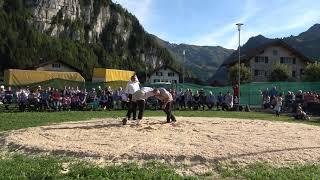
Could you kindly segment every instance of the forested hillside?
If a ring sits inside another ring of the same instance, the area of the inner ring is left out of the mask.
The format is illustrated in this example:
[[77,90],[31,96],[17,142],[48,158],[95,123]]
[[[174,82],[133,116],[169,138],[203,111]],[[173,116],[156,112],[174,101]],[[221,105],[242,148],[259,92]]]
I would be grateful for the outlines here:
[[139,73],[144,73],[146,68],[151,70],[166,63],[179,69],[179,65],[175,61],[167,49],[159,45],[153,37],[146,32],[135,17],[120,6],[108,0],[74,0],[70,1],[52,0],[0,0],[0,73],[9,68],[32,68],[43,62],[55,60],[60,60],[78,68],[86,79],[91,79],[93,67],[100,67],[126,69],[133,70]]

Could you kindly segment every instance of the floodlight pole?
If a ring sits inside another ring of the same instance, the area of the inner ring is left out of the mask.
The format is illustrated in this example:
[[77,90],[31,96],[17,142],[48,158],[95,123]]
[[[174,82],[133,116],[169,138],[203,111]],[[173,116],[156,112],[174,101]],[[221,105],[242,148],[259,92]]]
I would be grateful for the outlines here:
[[185,50],[183,50],[183,71],[182,75],[183,81],[182,81],[184,84],[184,80],[185,66]]
[[241,47],[240,42],[240,38],[241,26],[244,24],[240,23],[238,23],[236,24],[238,29],[239,35],[239,42],[238,40],[239,44],[238,49],[239,53],[238,62],[238,101],[240,107],[240,77],[241,79],[240,69],[241,65],[240,67],[241,59],[240,49]]

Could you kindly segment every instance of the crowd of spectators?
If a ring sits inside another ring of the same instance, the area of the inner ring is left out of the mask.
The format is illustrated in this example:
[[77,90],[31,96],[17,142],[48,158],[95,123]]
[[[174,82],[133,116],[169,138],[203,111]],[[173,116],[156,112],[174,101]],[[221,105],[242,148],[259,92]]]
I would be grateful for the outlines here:
[[295,113],[297,118],[300,119],[308,119],[307,114],[309,114],[314,111],[314,107],[318,107],[320,104],[320,95],[319,93],[310,91],[304,92],[301,90],[297,91],[296,93],[289,91],[285,94],[278,91],[277,87],[273,87],[270,91],[268,88],[263,91],[262,92],[262,104],[263,108],[267,109],[269,109],[267,108],[276,109],[280,111],[278,108],[280,107],[282,112],[286,112]]
[[113,109],[125,109],[127,100],[126,94],[121,87],[115,91],[112,90],[111,87],[104,88],[98,87],[97,89],[93,88],[89,90],[83,89],[70,87],[66,87],[61,90],[49,87],[44,89],[40,86],[36,88],[29,88],[29,87],[18,89],[14,91],[9,86],[6,90],[4,86],[0,86],[0,100],[7,110],[12,103],[17,104],[20,111],[24,111],[27,109],[33,111],[45,111],[52,110],[56,111],[67,110],[81,110],[101,108],[110,110]]
[[[104,88],[98,87],[87,90],[76,87],[66,87],[61,90],[49,87],[43,89],[40,85],[36,88],[31,88],[27,87],[14,90],[10,87],[0,86],[0,103],[4,104],[4,107],[8,110],[11,104],[16,104],[20,111],[50,111],[73,110],[99,109],[98,108],[109,110],[116,109],[127,109],[128,95],[129,94],[128,90],[123,90],[121,87],[114,91],[113,91],[111,87]],[[174,99],[173,109],[188,110],[213,110],[213,109],[229,111],[234,110],[238,107],[238,97],[232,95],[229,91],[225,94],[220,93],[216,95],[211,92],[207,93],[202,89],[194,92],[190,89],[176,91],[173,89],[169,89]],[[146,107],[153,109],[159,109],[161,104],[154,98],[149,98]]]

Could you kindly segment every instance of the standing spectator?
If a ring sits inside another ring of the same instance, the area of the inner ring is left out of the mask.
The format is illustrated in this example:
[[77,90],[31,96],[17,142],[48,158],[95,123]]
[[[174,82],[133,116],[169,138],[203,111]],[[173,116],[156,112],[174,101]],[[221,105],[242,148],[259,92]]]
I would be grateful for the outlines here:
[[210,90],[209,94],[206,99],[206,103],[209,110],[212,110],[213,106],[214,108],[215,101],[215,97],[211,91]]
[[233,93],[235,97],[239,98],[239,89],[238,85],[234,85],[236,86],[233,86]]
[[172,103],[173,99],[172,96],[166,89],[162,88],[157,88],[159,89],[154,89],[153,92],[156,98],[160,100],[161,102],[162,108],[166,114],[167,116],[167,123],[174,122],[176,122],[176,118],[175,117],[172,113]]
[[276,104],[272,102],[276,99],[276,98],[278,94],[276,86],[274,86],[270,92],[271,102],[271,103]]
[[129,81],[126,87],[126,89],[125,91],[128,96],[128,101],[129,99],[128,106],[128,111],[126,117],[127,115],[128,121],[131,117],[131,114],[133,114],[133,120],[136,120],[136,111],[133,111],[134,105],[132,102],[132,95],[137,91],[140,89],[140,82],[138,80],[137,76],[135,75],[131,77],[131,81]]
[[114,108],[114,95],[112,94],[114,94],[111,87],[109,86],[106,91],[106,95],[108,96],[108,104],[107,109],[110,110]]
[[276,105],[274,109],[276,113],[276,116],[280,116],[281,106],[282,108],[282,102],[283,100],[281,94],[277,96],[276,99]]

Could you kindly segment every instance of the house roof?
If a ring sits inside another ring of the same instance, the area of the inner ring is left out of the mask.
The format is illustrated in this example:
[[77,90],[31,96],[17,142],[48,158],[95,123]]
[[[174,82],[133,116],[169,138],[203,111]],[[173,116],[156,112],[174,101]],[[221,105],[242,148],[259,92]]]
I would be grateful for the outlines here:
[[[241,58],[241,62],[249,61],[249,60],[257,55],[262,53],[265,49],[274,46],[280,46],[288,50],[303,61],[310,62],[314,62],[308,58],[300,52],[283,41],[279,39],[264,44],[253,49],[248,50],[242,54]],[[229,64],[225,63],[224,64],[224,65],[228,65],[230,66],[235,64],[238,63],[238,56],[236,57],[232,56],[234,57],[229,57],[231,58],[226,61]]]
[[149,75],[150,76],[158,71],[162,69],[166,69],[166,68],[171,70],[175,72],[180,75],[182,74],[174,68],[170,66],[166,65],[162,65],[164,66],[161,66],[153,70],[152,72],[148,73]]
[[80,69],[70,64],[60,60],[50,60],[52,61],[48,61],[41,63],[35,67],[33,68],[38,68],[44,66],[48,64],[55,63],[61,63],[73,69],[74,69],[79,72],[82,71]]

